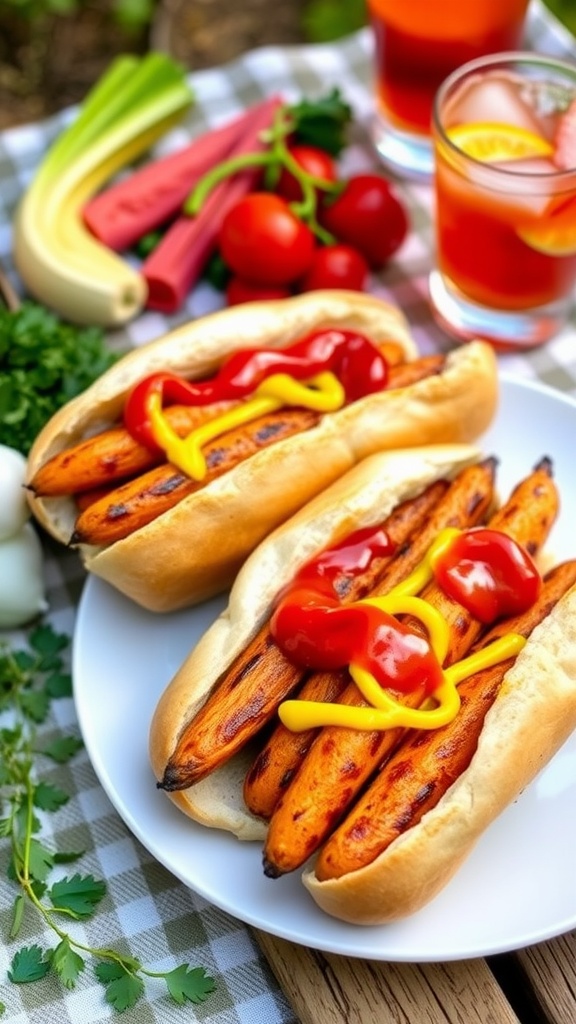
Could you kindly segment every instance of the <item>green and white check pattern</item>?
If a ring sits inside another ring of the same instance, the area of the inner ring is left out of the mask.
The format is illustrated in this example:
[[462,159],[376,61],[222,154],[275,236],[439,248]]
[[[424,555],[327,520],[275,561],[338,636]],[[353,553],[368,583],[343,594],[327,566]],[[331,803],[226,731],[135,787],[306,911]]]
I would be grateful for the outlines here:
[[[163,983],[148,986],[146,998],[121,1016],[125,1024],[169,1024],[194,1019],[210,1024],[295,1024],[295,1019],[249,929],[195,895],[160,866],[130,833],[102,790],[84,751],[67,765],[54,768],[51,781],[73,795],[69,803],[46,822],[45,840],[60,849],[83,849],[82,872],[107,879],[108,895],[92,920],[82,925],[82,938],[93,945],[115,945],[140,958],[148,967],[166,971],[183,962],[204,966],[217,980],[217,992],[199,1007],[179,1007],[168,1001]],[[343,161],[344,174],[374,168],[374,159],[367,136],[372,109],[370,36],[366,30],[335,45],[318,47],[272,48],[251,52],[229,65],[191,76],[197,102],[185,123],[171,134],[156,151],[160,154],[225,121],[266,95],[279,92],[287,101],[321,94],[338,85],[356,114],[355,138]],[[103,1000],[103,990],[87,968],[76,989],[66,993],[55,981],[16,987],[5,982],[7,969],[18,944],[5,943],[14,895],[5,879],[5,862],[0,863],[0,999],[6,1003],[8,1024],[93,1024],[116,1016]],[[413,231],[396,259],[372,284],[372,290],[403,307],[422,353],[446,349],[449,343],[431,321],[426,298],[427,275],[433,256],[431,191],[429,186],[399,181],[398,186],[410,209]],[[0,260],[18,291],[20,286],[11,262],[11,221],[18,199],[45,151],[72,114],[69,109],[43,123],[10,130],[0,136]],[[500,356],[502,368],[518,376],[536,379],[576,395],[576,320],[576,315],[556,339],[533,353]],[[83,578],[77,557],[46,541],[45,569],[51,621],[58,630],[72,634]],[[217,307],[218,296],[203,284],[189,298],[185,309],[171,319],[147,312],[125,330],[109,336],[112,347],[139,346],[181,322]],[[575,39],[553,20],[537,0],[529,10],[526,47],[576,60]],[[72,700],[57,701],[52,729],[79,732]],[[37,929],[30,918],[22,942],[52,945],[52,936]]]

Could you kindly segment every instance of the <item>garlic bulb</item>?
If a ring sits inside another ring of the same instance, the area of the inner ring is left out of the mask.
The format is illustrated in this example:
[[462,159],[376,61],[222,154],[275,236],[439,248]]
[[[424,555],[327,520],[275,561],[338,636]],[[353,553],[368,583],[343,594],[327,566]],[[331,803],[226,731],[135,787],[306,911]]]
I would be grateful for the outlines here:
[[0,542],[0,628],[14,628],[24,624],[37,615],[47,610],[47,603],[44,596],[43,569],[43,554],[40,541],[31,523],[27,523],[11,537]]
[[29,521],[30,515],[24,487],[26,460],[18,451],[0,444],[0,492],[2,499],[0,506],[0,628],[9,629],[23,625],[39,614],[47,610],[43,572],[43,553],[39,537]]
[[18,531],[29,518],[29,512],[24,485],[25,478],[26,460],[24,456],[14,449],[4,445],[0,445],[0,493],[2,497],[0,504],[0,541],[10,537]]

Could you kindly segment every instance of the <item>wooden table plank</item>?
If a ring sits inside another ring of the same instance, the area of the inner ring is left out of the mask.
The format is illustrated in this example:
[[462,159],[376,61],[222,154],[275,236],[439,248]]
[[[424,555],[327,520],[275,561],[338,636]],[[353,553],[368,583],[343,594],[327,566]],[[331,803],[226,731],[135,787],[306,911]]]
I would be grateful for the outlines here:
[[362,960],[321,953],[257,931],[257,940],[301,1024],[430,1024],[515,1024],[519,1021],[485,961],[481,959],[440,964],[398,964]]
[[576,1020],[576,931],[566,935],[518,952],[516,958],[525,976],[527,985],[532,991],[539,1006],[543,1008],[547,1019],[554,1024],[573,1024]]

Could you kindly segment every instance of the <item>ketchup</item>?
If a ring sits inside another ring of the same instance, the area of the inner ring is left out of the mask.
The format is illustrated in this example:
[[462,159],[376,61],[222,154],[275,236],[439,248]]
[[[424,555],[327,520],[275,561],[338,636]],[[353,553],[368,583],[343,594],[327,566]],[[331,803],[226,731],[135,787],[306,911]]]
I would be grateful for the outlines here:
[[536,601],[541,589],[541,578],[531,558],[519,544],[501,532],[483,527],[462,532],[435,561],[434,574],[438,583],[447,594],[466,608],[476,619],[485,624],[493,622],[500,618],[520,613],[526,610]]
[[215,376],[205,381],[192,382],[172,373],[155,373],[143,379],[132,390],[125,404],[124,421],[127,429],[136,440],[154,450],[158,448],[153,433],[150,412],[151,402],[160,398],[162,404],[176,403],[191,405],[205,405],[224,400],[242,399],[251,394],[270,375],[284,373],[302,382],[328,369],[335,373],[343,387],[348,402],[354,401],[369,394],[383,390],[388,380],[388,369],[386,361],[374,344],[363,335],[352,331],[330,328],[313,332],[284,349],[244,349],[233,354],[223,365]]
[[382,686],[401,693],[421,689],[426,694],[436,691],[442,680],[441,668],[426,638],[411,631],[393,616],[378,608],[361,602],[345,607],[339,605],[335,583],[344,575],[357,572],[367,567],[375,556],[394,552],[394,544],[380,527],[356,531],[340,544],[322,553],[303,567],[283,593],[272,617],[271,633],[288,658],[305,667],[332,670],[354,663],[371,673]]
[[[437,690],[443,681],[442,669],[429,641],[411,630],[382,608],[362,601],[343,607],[339,604],[337,580],[366,568],[377,554],[393,553],[393,545],[383,529],[360,530],[304,565],[280,598],[271,620],[272,635],[287,657],[307,668],[333,670],[353,663],[371,674],[382,687],[403,693],[422,690],[425,696]],[[427,558],[437,582],[447,594],[460,603],[479,621],[486,624],[503,617],[521,613],[532,605],[540,593],[541,577],[529,556],[517,542],[501,532],[485,528],[473,528],[456,535],[434,558]]]

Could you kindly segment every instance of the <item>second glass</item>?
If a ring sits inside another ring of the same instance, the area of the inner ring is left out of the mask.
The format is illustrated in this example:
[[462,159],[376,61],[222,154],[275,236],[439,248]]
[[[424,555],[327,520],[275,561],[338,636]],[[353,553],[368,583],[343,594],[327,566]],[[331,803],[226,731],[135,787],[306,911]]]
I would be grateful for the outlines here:
[[456,338],[484,337],[500,348],[526,348],[543,343],[559,331],[573,306],[576,277],[576,65],[529,53],[516,52],[480,59],[460,68],[445,81],[437,95],[434,113],[437,267],[430,275],[430,300],[435,319]]
[[433,169],[433,157],[430,137],[432,106],[435,93],[443,80],[460,65],[482,55],[517,48],[520,44],[528,0],[436,0],[433,4],[428,0],[366,0],[374,37],[377,112],[373,124],[373,141],[383,161],[392,169],[411,177],[431,177]]

